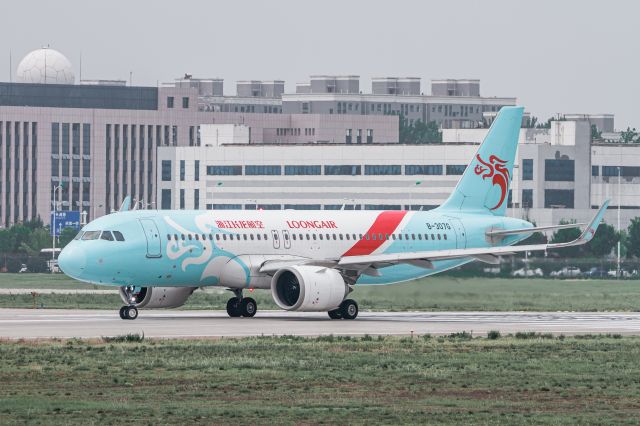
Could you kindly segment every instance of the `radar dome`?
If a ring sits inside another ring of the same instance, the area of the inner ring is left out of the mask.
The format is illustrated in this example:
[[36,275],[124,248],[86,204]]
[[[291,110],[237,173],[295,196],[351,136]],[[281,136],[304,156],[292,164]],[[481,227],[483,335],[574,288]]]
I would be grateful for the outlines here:
[[59,84],[74,84],[75,78],[70,61],[62,53],[50,48],[46,47],[33,51],[26,55],[18,65],[16,75],[16,81],[24,83]]

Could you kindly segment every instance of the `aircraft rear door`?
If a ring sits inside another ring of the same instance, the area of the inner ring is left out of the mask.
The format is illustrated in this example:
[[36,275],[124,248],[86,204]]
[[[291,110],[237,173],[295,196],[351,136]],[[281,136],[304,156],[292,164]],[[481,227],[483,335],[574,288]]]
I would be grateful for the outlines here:
[[456,248],[461,249],[466,248],[466,232],[464,227],[460,219],[449,217],[449,221],[452,227],[454,228],[456,236]]
[[161,240],[158,228],[154,220],[149,218],[150,219],[138,219],[144,231],[147,243],[147,252],[146,257],[151,258],[159,258],[162,256],[161,251]]

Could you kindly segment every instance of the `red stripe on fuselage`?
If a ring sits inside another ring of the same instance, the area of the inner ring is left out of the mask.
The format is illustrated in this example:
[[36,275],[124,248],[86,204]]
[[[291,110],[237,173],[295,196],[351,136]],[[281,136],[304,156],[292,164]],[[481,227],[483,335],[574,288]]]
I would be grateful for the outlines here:
[[[346,252],[342,256],[348,256],[367,255],[372,253],[382,245],[386,240],[386,236],[394,232],[407,213],[406,211],[385,211],[378,215],[373,224],[365,234],[363,239],[359,241]],[[366,238],[368,234],[369,239]],[[373,238],[375,234],[375,240]],[[380,237],[382,235],[382,240]]]

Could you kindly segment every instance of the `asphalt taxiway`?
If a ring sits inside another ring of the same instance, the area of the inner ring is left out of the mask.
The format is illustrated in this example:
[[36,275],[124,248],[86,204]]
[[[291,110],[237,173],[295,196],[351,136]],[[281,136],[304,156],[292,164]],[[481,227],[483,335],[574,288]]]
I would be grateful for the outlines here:
[[120,335],[130,333],[144,333],[145,337],[162,338],[206,338],[283,335],[311,336],[324,335],[421,335],[425,334],[440,335],[463,331],[471,332],[475,335],[485,335],[488,331],[497,330],[504,334],[529,331],[569,335],[610,333],[628,335],[640,335],[640,313],[514,312],[361,312],[356,320],[330,320],[325,313],[293,313],[278,311],[261,311],[253,318],[230,318],[223,311],[141,310],[137,320],[120,320],[117,310],[0,309],[0,338],[10,339],[63,338],[89,338]]

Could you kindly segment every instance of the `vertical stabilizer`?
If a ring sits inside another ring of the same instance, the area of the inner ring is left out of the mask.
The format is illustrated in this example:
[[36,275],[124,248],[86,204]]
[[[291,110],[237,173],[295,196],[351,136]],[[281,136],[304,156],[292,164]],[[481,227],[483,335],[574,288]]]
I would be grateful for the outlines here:
[[507,202],[521,125],[523,112],[523,107],[502,107],[482,143],[473,157],[452,194],[438,209],[449,210],[469,211],[504,216],[506,211]]

